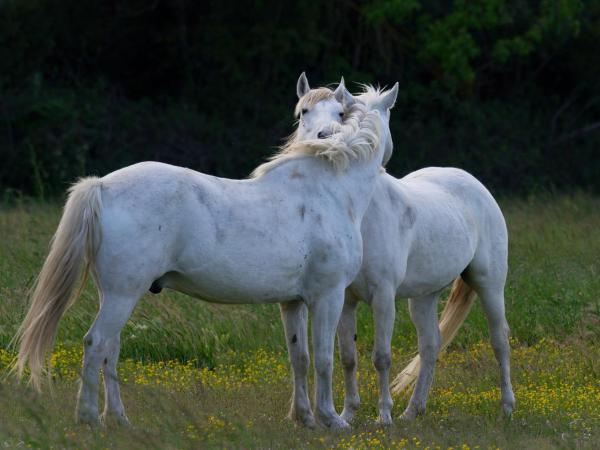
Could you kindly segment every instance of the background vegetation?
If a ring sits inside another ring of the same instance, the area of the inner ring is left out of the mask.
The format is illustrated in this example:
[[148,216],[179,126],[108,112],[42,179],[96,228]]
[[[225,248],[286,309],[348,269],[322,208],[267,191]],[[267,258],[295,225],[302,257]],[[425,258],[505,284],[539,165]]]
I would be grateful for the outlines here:
[[244,177],[292,130],[296,78],[305,69],[313,86],[336,82],[342,74],[350,81],[389,84],[399,80],[402,89],[391,124],[397,149],[389,170],[398,175],[428,165],[455,165],[470,171],[497,192],[528,192],[535,190],[584,188],[600,191],[600,0],[563,0],[344,0],[295,2],[232,0],[197,2],[189,0],[1,0],[0,11],[0,192],[11,198],[21,193],[48,196],[61,193],[76,176],[92,173],[101,175],[128,164],[150,159],[182,165],[221,176]]

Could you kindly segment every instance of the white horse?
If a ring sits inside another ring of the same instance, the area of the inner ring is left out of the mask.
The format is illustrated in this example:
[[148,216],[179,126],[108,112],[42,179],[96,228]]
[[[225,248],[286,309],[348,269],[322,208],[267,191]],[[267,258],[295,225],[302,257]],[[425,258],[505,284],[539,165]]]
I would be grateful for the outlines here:
[[[246,180],[221,179],[183,168],[154,162],[141,163],[116,171],[102,178],[86,178],[72,187],[49,253],[37,281],[29,311],[18,333],[19,353],[16,368],[20,376],[28,365],[34,385],[39,387],[60,318],[75,296],[74,292],[80,278],[90,270],[100,293],[100,310],[84,341],[84,359],[77,408],[78,421],[94,424],[98,422],[99,369],[104,370],[105,396],[104,420],[111,417],[122,423],[128,422],[120,396],[116,368],[119,352],[120,332],[144,291],[171,288],[214,303],[254,303],[283,302],[291,324],[302,319],[295,312],[301,300],[312,314],[316,380],[316,410],[318,422],[331,428],[349,426],[335,411],[332,396],[332,376],[335,333],[344,302],[344,290],[356,276],[362,261],[361,221],[371,199],[383,160],[388,158],[392,148],[387,112],[388,95],[379,97],[379,112],[363,113],[364,107],[356,104],[346,125],[331,139],[291,143],[281,154],[257,170],[258,177]],[[309,404],[296,404],[296,413],[304,424],[312,425],[316,422]],[[326,94],[341,101],[345,88]],[[307,337],[299,333],[292,339],[302,343]]]
[[[356,308],[359,300],[367,301],[374,313],[375,340],[372,358],[379,377],[379,422],[390,425],[393,402],[389,386],[389,371],[391,363],[391,340],[395,317],[395,298],[408,298],[411,318],[417,329],[419,354],[394,382],[396,392],[404,390],[417,378],[411,399],[402,417],[409,420],[424,412],[438,352],[447,346],[466,317],[477,293],[487,317],[493,348],[500,367],[503,411],[511,414],[515,401],[510,379],[508,327],[505,317],[504,288],[507,272],[508,237],[504,218],[496,202],[484,186],[467,172],[453,168],[425,168],[398,180],[383,171],[378,178],[371,202],[362,222],[363,262],[360,272],[346,292],[346,298],[338,329],[338,338],[345,381],[344,420],[351,421],[360,403],[356,374],[357,367],[356,344]],[[343,116],[331,114],[315,122],[300,135],[309,139],[315,137],[315,132],[326,138],[332,120],[343,120]],[[455,280],[438,328],[437,304],[441,291]],[[313,94],[303,73],[298,81],[299,108]],[[355,99],[368,106],[378,95],[378,91],[369,87]],[[306,371],[296,363],[296,383],[302,383]],[[334,111],[330,105],[316,103],[312,108],[319,111]],[[304,129],[301,118],[299,130]]]

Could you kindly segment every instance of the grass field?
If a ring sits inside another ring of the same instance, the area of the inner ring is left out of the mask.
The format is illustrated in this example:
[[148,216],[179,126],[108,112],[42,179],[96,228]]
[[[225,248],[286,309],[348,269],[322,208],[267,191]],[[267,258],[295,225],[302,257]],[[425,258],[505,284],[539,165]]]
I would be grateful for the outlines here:
[[[507,313],[513,340],[513,379],[518,407],[511,421],[499,416],[497,367],[488,345],[485,319],[476,306],[450,349],[440,360],[427,415],[409,424],[397,423],[388,430],[375,426],[377,395],[375,376],[369,358],[372,335],[371,315],[363,304],[359,311],[360,376],[362,407],[352,432],[338,433],[296,428],[285,420],[291,385],[278,309],[275,305],[255,306],[223,306],[207,304],[172,292],[144,296],[123,332],[120,371],[124,401],[134,427],[130,429],[105,428],[93,431],[73,423],[82,338],[92,321],[97,307],[95,288],[90,284],[62,321],[54,361],[54,393],[33,394],[31,390],[5,377],[0,385],[0,447],[67,448],[137,448],[274,447],[361,448],[394,447],[421,448],[599,448],[600,435],[600,199],[581,195],[501,201],[510,232],[510,270],[506,293]],[[42,263],[60,214],[60,206],[25,201],[0,207],[0,373],[4,373],[14,354],[7,346],[25,312],[27,291]],[[394,374],[411,358],[417,343],[404,301],[399,301],[394,342]],[[336,402],[339,409],[342,401],[341,371],[337,367],[335,382]],[[408,399],[399,397],[393,410],[397,418]]]

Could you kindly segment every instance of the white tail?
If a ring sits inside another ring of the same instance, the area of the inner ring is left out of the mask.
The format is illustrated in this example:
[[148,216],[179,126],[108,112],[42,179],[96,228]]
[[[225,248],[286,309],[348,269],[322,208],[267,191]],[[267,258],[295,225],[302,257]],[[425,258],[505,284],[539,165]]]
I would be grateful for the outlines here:
[[[458,330],[465,320],[473,304],[476,294],[474,290],[459,276],[454,281],[450,295],[442,312],[439,325],[442,343],[441,344],[440,352],[444,351],[454,338]],[[420,358],[418,354],[402,371],[391,383],[391,389],[393,394],[399,394],[414,384],[418,375],[420,368]]]
[[[79,295],[93,261],[100,242],[100,232],[98,224],[101,210],[101,181],[94,176],[80,180],[69,189],[69,194],[60,223],[52,240],[49,254],[35,283],[28,312],[15,337],[20,349],[14,369],[21,378],[27,365],[30,370],[31,380],[38,391],[41,387],[42,375],[49,365],[47,355],[53,344],[59,321],[64,313]],[[80,289],[74,293],[79,283]]]

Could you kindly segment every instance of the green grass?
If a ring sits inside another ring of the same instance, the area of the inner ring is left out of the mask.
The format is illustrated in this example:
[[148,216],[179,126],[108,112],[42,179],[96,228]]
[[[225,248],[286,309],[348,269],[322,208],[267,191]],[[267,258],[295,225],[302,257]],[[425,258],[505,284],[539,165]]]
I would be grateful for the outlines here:
[[[193,367],[215,368],[214,374],[225,368],[251,366],[245,355],[266,352],[286,367],[272,382],[257,381],[232,390],[210,385],[177,390],[152,383],[124,382],[123,396],[135,429],[90,431],[74,424],[75,377],[57,375],[53,397],[46,393],[35,397],[29,390],[8,380],[0,384],[0,445],[16,446],[20,440],[34,447],[61,447],[110,448],[266,447],[373,446],[376,439],[387,445],[401,445],[406,438],[408,447],[431,445],[445,447],[466,444],[486,447],[592,448],[593,441],[600,439],[599,419],[586,409],[589,402],[600,404],[600,398],[585,399],[586,391],[564,388],[565,396],[554,397],[554,405],[570,404],[571,416],[558,409],[543,410],[534,406],[543,400],[530,393],[561,392],[550,375],[560,373],[574,385],[599,386],[598,348],[600,329],[600,198],[578,195],[501,201],[510,233],[510,270],[506,292],[507,315],[517,350],[513,359],[515,387],[520,408],[511,422],[498,418],[496,365],[488,351],[481,351],[480,342],[487,342],[487,328],[481,310],[475,306],[437,374],[428,415],[412,424],[398,424],[383,433],[371,423],[376,415],[376,390],[372,384],[374,372],[368,359],[373,334],[371,316],[366,306],[359,307],[359,345],[361,352],[361,391],[363,406],[352,434],[332,434],[295,428],[284,421],[291,385],[288,379],[284,342],[277,305],[235,306],[212,305],[172,292],[144,296],[123,332],[121,357],[125,360],[142,361],[150,368],[163,360],[193,361]],[[25,201],[0,207],[0,347],[7,346],[27,308],[27,291],[41,266],[60,215],[59,205]],[[97,310],[97,295],[91,282],[61,323],[58,341],[67,348],[78,348]],[[397,302],[398,311],[394,339],[396,372],[415,349],[416,337],[403,300]],[[336,400],[339,406],[342,397],[339,369],[336,369]],[[406,404],[405,399],[398,399],[394,411],[396,418]],[[537,357],[517,359],[532,349]]]
[[[513,356],[513,378],[518,405],[512,420],[500,415],[497,367],[488,344],[476,344],[468,350],[458,349],[441,357],[427,414],[411,423],[398,422],[387,430],[375,425],[377,397],[376,377],[369,360],[367,349],[362,346],[359,370],[359,384],[363,403],[352,431],[341,433],[295,427],[284,418],[289,403],[290,385],[285,354],[261,350],[244,354],[230,353],[224,355],[227,360],[213,370],[202,370],[175,362],[142,364],[132,360],[123,360],[120,371],[123,398],[134,427],[125,429],[112,426],[95,430],[75,423],[73,416],[80,351],[60,350],[57,355],[53,395],[34,396],[31,391],[11,381],[0,385],[0,445],[15,447],[21,442],[27,447],[56,448],[283,448],[450,448],[593,448],[600,432],[600,346],[589,343],[559,343],[549,340],[532,347],[517,345]],[[337,371],[334,382],[336,403],[339,410],[343,399],[341,374]],[[397,398],[393,413],[396,418],[406,405],[407,397]],[[395,351],[394,373],[409,354]]]

